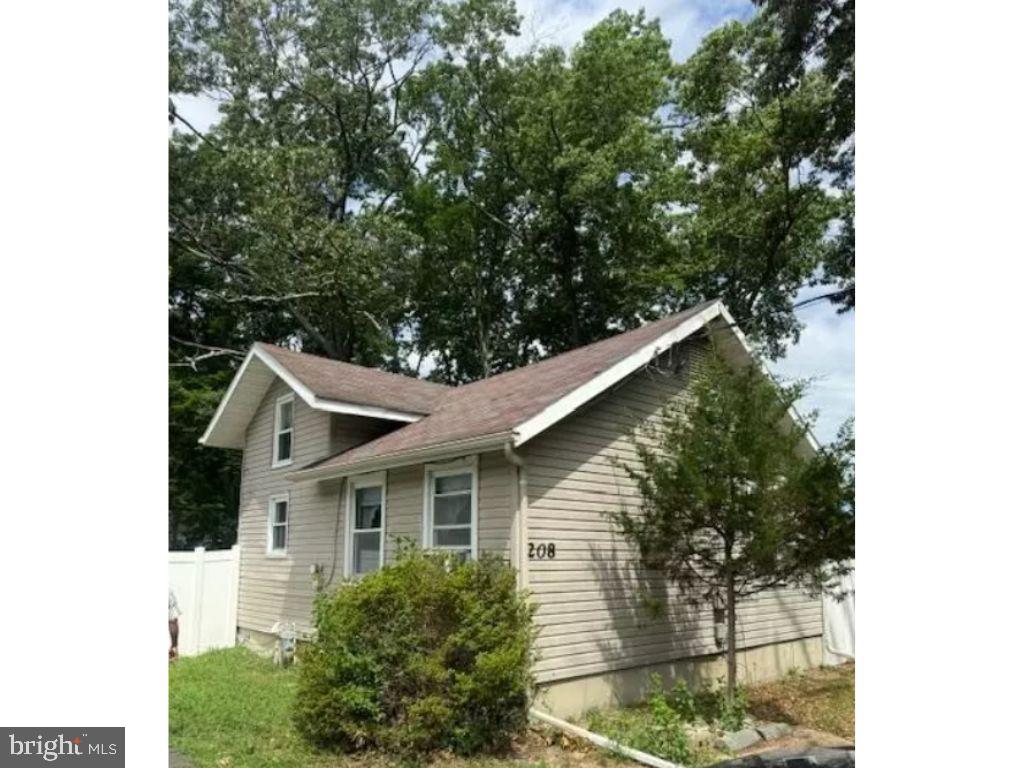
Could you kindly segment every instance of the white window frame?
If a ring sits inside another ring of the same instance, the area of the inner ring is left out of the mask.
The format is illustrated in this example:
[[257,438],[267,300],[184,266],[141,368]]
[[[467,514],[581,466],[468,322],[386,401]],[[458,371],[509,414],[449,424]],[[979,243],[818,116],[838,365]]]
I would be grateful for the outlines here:
[[[345,542],[346,553],[345,560],[345,575],[349,577],[366,575],[354,573],[354,549],[356,532],[355,525],[355,507],[356,491],[361,488],[374,487],[380,487],[381,493],[380,550],[378,569],[384,566],[385,540],[385,535],[387,523],[387,473],[384,471],[355,476],[348,479],[348,487],[346,516],[347,520]],[[365,531],[374,531],[379,529],[361,529]]]
[[[268,557],[287,557],[291,517],[290,496],[288,492],[271,495],[268,499],[266,538],[266,553]],[[283,501],[286,505],[286,516],[284,526],[285,538],[283,549],[273,549],[273,531],[276,525],[280,525],[275,522],[275,515],[276,505]]]
[[[277,398],[275,402],[274,413],[274,422],[272,456],[272,467],[276,468],[292,465],[295,452],[295,424],[296,414],[294,393],[290,392]],[[284,432],[289,432],[291,436],[290,445],[290,456],[286,459],[280,459],[278,454],[279,448],[279,436]],[[292,403],[292,426],[287,429],[281,429],[280,423],[282,405],[288,402]]]
[[465,474],[471,474],[471,485],[470,557],[475,560],[478,556],[478,499],[479,495],[478,468],[478,455],[467,457],[448,462],[425,465],[424,482],[423,547],[428,550],[443,551],[458,551],[463,547],[433,546],[433,520],[434,478]]

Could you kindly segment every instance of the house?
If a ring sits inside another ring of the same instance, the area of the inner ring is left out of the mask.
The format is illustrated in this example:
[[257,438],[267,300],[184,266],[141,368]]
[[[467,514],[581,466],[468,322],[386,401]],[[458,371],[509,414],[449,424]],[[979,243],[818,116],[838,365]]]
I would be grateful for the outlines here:
[[[571,715],[591,707],[637,697],[652,670],[669,680],[676,676],[715,678],[724,675],[722,612],[669,598],[664,613],[655,619],[643,594],[671,594],[674,588],[641,573],[605,513],[639,504],[636,489],[618,463],[635,455],[631,439],[670,399],[685,396],[693,360],[707,348],[707,333],[714,333],[721,349],[738,363],[750,360],[749,348],[721,302],[713,301],[610,338],[467,386],[449,387],[257,343],[247,355],[201,440],[207,446],[243,450],[238,536],[241,553],[238,617],[239,641],[257,646],[272,643],[278,623],[310,624],[315,574],[327,584],[369,572],[394,559],[398,537],[472,558],[487,550],[507,557],[537,604],[539,660],[534,671],[543,691],[540,703],[556,714]],[[822,604],[798,590],[783,589],[742,603],[738,616],[741,678],[764,679],[822,662]]]

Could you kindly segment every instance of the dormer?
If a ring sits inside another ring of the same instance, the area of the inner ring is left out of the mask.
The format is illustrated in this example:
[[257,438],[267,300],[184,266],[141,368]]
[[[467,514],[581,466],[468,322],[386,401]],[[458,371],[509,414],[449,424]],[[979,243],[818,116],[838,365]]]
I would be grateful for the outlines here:
[[298,442],[302,440],[296,416],[299,401],[313,411],[323,412],[329,422],[325,452],[333,454],[366,442],[397,428],[419,420],[430,413],[449,388],[438,384],[296,352],[272,345],[257,342],[246,356],[200,442],[208,446],[239,449],[245,448],[247,429],[277,379],[286,386],[277,388],[272,413],[272,468],[282,468],[294,465]]

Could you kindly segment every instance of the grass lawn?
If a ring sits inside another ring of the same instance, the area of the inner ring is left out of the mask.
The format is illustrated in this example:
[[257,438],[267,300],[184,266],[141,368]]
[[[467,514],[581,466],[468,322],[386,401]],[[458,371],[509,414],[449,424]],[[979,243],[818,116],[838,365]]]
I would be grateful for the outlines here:
[[[291,703],[296,691],[296,670],[276,668],[272,663],[242,648],[231,648],[180,660],[171,665],[169,684],[169,745],[191,759],[200,768],[349,768],[382,768],[400,765],[396,758],[378,753],[353,756],[320,752],[307,745],[291,726]],[[506,756],[465,759],[445,754],[426,760],[424,764],[460,768],[601,768],[623,764],[581,743],[562,738],[542,729],[529,729]]]
[[748,691],[749,713],[758,719],[783,722],[833,734],[853,740],[854,736],[855,668],[853,662],[842,666],[822,668],[788,676],[782,680],[752,686]]

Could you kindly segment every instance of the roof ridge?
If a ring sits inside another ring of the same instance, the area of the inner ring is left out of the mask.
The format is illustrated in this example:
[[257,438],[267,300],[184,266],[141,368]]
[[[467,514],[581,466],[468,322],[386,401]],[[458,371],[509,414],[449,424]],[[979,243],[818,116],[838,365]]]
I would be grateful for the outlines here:
[[397,373],[379,368],[335,359],[306,352],[293,350],[280,345],[262,341],[256,341],[255,345],[272,348],[289,354],[303,357],[326,363],[355,368],[362,370],[399,378],[403,380],[437,387],[450,390],[456,388],[451,385],[401,373]]
[[[612,384],[635,370],[631,358],[643,350],[659,353],[662,339],[671,344],[682,342],[705,324],[722,314],[710,312],[720,300],[705,302],[596,342],[478,381],[452,388],[442,395],[437,407],[424,417],[369,441],[324,458],[292,474],[299,477],[308,472],[327,477],[327,473],[345,473],[346,468],[370,466],[376,460],[420,456],[436,449],[474,451],[495,449],[501,440],[513,439],[517,445],[548,427],[532,424],[544,414],[552,421],[559,420],[579,406],[567,400],[580,392],[580,404],[599,395]],[[525,425],[531,425],[525,438],[514,431]]]
[[452,387],[453,392],[487,382],[492,382],[502,377],[549,363],[560,360],[564,362],[564,357],[592,349],[597,346],[616,341],[620,342],[625,337],[649,329],[652,325],[663,323],[670,325],[667,321],[673,318],[681,318],[684,314],[688,318],[694,314],[716,303],[720,299],[710,299],[687,308],[650,321],[631,329],[618,332],[604,338],[579,346],[499,373],[492,376]]

